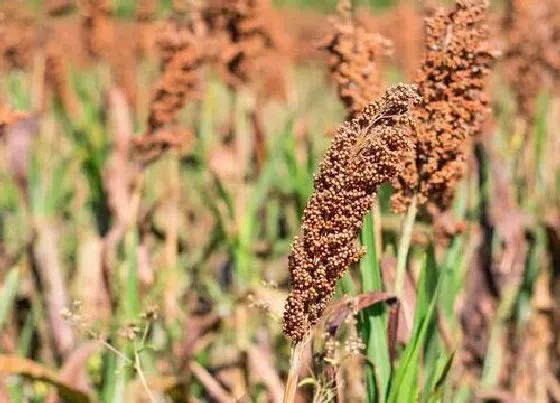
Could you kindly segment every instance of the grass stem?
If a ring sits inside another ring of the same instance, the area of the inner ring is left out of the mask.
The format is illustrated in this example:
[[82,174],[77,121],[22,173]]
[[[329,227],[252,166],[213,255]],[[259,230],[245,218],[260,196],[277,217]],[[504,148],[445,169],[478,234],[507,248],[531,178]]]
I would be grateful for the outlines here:
[[139,353],[137,343],[138,342],[134,341],[134,368],[143,387],[146,393],[148,398],[151,403],[155,403],[156,401],[151,390],[150,389],[141,366]]
[[395,293],[399,299],[402,307],[407,327],[411,330],[412,320],[412,314],[405,298],[404,298],[404,286],[406,275],[407,258],[410,247],[411,237],[417,212],[417,199],[414,197],[408,209],[401,228],[401,236],[399,242],[397,254],[397,261],[395,285]]
[[291,354],[289,372],[287,377],[283,403],[291,403],[295,401],[295,399],[298,383],[298,377],[301,364],[301,357],[302,357],[304,342],[298,342],[293,346]]

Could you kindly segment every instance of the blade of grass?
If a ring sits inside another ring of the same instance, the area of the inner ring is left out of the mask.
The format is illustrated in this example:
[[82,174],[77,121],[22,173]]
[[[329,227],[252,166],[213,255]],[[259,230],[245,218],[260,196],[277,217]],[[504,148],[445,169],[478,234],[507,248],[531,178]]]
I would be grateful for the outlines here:
[[489,343],[482,371],[480,386],[489,389],[499,385],[499,378],[504,360],[504,355],[505,351],[503,343],[503,336],[506,329],[507,323],[517,300],[519,286],[515,285],[507,286],[503,292],[499,307],[496,314],[496,318],[491,330]]
[[[366,345],[366,356],[373,366],[366,369],[368,401],[373,402],[382,401],[387,394],[391,373],[391,364],[387,336],[387,325],[386,310],[384,304],[378,304],[362,311],[360,315],[359,328],[360,333]],[[362,288],[362,293],[383,291],[383,286],[376,245],[375,216],[372,210],[365,218],[361,236],[362,245],[366,247],[367,252],[360,262],[360,273]]]
[[[424,348],[424,361],[425,379],[422,397],[422,402],[427,402],[433,391],[434,384],[436,379],[439,365],[442,357],[445,363],[444,349],[440,340],[437,327],[437,313],[429,319]],[[416,318],[424,317],[429,308],[430,302],[433,300],[436,287],[439,282],[439,277],[442,277],[441,286],[444,282],[444,278],[438,271],[433,244],[428,247],[426,264],[423,270],[422,280],[418,290]]]
[[3,327],[7,320],[10,309],[13,305],[18,288],[20,279],[19,271],[19,267],[13,267],[5,278],[4,283],[0,296],[0,333]]
[[126,282],[125,313],[126,311],[127,320],[131,321],[135,321],[138,317],[140,313],[139,287],[137,257],[137,253],[138,235],[135,227],[128,231],[125,237],[126,249],[127,273]]
[[538,204],[542,203],[541,199],[544,194],[545,186],[545,175],[544,170],[547,168],[543,162],[545,161],[544,154],[547,135],[547,119],[550,100],[547,91],[543,91],[540,95],[537,104],[537,114],[535,122],[535,164],[536,186],[535,193],[532,195],[536,198],[534,208],[537,208]]
[[412,314],[411,309],[408,305],[406,300],[403,296],[407,266],[407,262],[413,228],[417,212],[417,202],[416,197],[412,200],[402,224],[400,241],[398,247],[395,287],[395,293],[401,302],[404,316],[408,328],[411,328],[412,320]]
[[[415,320],[415,326],[409,342],[404,351],[394,375],[393,380],[390,386],[389,395],[387,401],[391,403],[412,402],[416,402],[418,397],[418,374],[421,364],[420,359],[422,348],[425,342],[429,332],[430,325],[435,314],[436,308],[441,286],[441,275],[434,290],[431,298],[419,296],[419,299],[429,303],[427,310],[419,301],[419,306]],[[420,295],[427,288],[427,281],[427,272],[436,268],[427,266],[433,263],[433,259],[428,256],[426,256],[418,287]]]

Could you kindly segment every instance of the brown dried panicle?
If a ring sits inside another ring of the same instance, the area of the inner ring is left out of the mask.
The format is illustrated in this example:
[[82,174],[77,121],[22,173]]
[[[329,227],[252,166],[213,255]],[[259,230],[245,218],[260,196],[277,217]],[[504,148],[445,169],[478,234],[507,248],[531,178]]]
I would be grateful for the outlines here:
[[335,82],[337,86],[339,96],[347,109],[349,117],[353,117],[380,95],[383,90],[382,72],[379,65],[382,58],[391,52],[391,42],[381,36],[369,32],[361,25],[354,21],[351,12],[351,0],[341,0],[337,9],[337,14],[333,19],[333,31],[324,40],[322,46],[329,54],[328,63]]
[[188,100],[196,99],[200,96],[201,78],[201,70],[204,60],[204,55],[196,36],[188,26],[174,22],[169,22],[163,26],[159,34],[158,43],[162,51],[162,75],[153,89],[148,120],[147,135],[153,134],[156,130],[165,126],[170,123],[184,106]]
[[188,150],[193,145],[194,135],[190,129],[186,128],[171,126],[159,130],[153,134],[148,136],[147,135],[135,137],[133,143],[136,160],[142,165],[146,165],[154,161],[162,155],[167,149],[180,149],[183,151]]
[[287,301],[284,316],[284,333],[295,341],[300,341],[321,316],[334,292],[335,283],[351,265],[359,260],[365,251],[355,242],[364,216],[371,207],[378,187],[382,183],[393,182],[401,172],[403,154],[413,148],[413,121],[409,111],[418,100],[414,86],[401,84],[388,90],[383,97],[366,107],[360,115],[346,122],[339,128],[314,180],[314,191],[305,209],[300,233],[294,240],[288,262],[292,283],[292,290]]
[[536,102],[540,92],[546,89],[558,88],[560,81],[560,3],[556,0],[510,0],[503,24],[502,29],[505,41],[505,48],[503,57],[504,75],[516,94],[519,115],[531,121],[534,117],[536,110]]
[[416,143],[416,156],[410,155],[406,162],[406,168],[396,187],[392,202],[394,210],[401,212],[405,210],[416,193],[420,204],[427,203],[442,211],[446,210],[452,200],[457,185],[465,173],[467,156],[470,152],[471,140],[480,133],[483,120],[488,108],[488,100],[485,90],[486,79],[494,60],[487,43],[488,29],[486,24],[489,4],[488,0],[457,0],[454,10],[448,14],[439,9],[432,18],[426,18],[425,33],[425,57],[416,79],[422,101],[414,113],[417,122]]
[[259,80],[261,74],[266,72],[266,64],[273,56],[278,60],[278,50],[283,48],[285,39],[279,24],[279,19],[269,0],[208,0],[202,11],[203,18],[207,25],[210,36],[213,40],[212,48],[216,51],[210,56],[224,80],[229,86],[234,88],[252,83]]

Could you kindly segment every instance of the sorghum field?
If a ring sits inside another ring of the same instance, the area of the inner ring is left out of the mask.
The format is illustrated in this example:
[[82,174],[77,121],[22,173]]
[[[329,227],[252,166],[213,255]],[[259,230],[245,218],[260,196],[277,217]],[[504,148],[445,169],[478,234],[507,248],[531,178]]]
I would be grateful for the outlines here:
[[7,0],[0,2],[0,402],[370,402],[560,402],[560,46],[560,0],[163,0]]

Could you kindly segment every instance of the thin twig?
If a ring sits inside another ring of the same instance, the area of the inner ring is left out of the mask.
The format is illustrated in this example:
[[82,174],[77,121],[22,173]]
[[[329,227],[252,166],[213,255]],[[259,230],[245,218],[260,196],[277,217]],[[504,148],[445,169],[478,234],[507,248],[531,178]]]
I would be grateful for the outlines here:
[[129,358],[104,339],[104,337],[102,337],[90,329],[88,328],[86,331],[88,336],[93,340],[99,341],[106,348],[110,351],[117,355],[120,358],[126,363],[130,365],[133,362]]
[[[134,358],[135,356],[134,365],[135,371],[137,372],[138,376],[143,387],[149,399],[152,403],[156,403],[156,401],[151,390],[150,389],[148,385],[143,371],[141,367],[137,344],[136,339],[134,342]],[[147,325],[146,328],[148,327]]]
[[150,320],[147,320],[146,323],[141,341],[142,350],[143,348],[144,350],[149,331],[151,322]]

